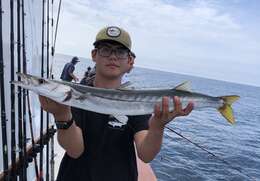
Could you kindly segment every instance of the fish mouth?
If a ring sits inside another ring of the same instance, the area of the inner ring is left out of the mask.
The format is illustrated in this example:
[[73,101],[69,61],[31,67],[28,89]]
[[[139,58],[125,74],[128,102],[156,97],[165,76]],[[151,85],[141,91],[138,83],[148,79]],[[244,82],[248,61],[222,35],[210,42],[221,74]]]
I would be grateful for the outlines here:
[[16,72],[17,76],[20,77],[21,80],[18,80],[23,84],[28,85],[32,84],[33,85],[38,85],[47,83],[47,81],[43,78],[37,78],[31,75],[24,74],[20,72]]
[[20,81],[22,84],[29,85],[30,83],[28,79],[30,77],[28,77],[24,74],[20,72],[16,72],[16,74],[21,80]]

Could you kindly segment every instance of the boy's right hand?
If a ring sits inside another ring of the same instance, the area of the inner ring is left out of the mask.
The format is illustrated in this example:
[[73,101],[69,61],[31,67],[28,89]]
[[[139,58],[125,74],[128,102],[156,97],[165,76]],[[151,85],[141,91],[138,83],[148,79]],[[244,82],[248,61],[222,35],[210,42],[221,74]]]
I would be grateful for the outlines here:
[[64,105],[56,102],[46,97],[39,95],[39,100],[42,108],[46,111],[50,113],[52,113],[56,120],[61,121],[69,121],[71,118],[72,117],[71,110],[70,106]]

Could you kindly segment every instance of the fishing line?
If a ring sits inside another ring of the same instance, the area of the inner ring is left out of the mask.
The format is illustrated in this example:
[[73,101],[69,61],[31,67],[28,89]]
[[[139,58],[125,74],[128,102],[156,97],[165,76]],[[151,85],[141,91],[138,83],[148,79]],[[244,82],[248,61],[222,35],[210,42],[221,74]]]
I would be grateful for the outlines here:
[[234,170],[235,170],[251,179],[255,180],[253,179],[255,178],[253,178],[247,174],[242,171],[241,168],[235,167],[231,164],[222,158],[213,153],[209,151],[203,147],[187,138],[178,132],[177,132],[168,126],[164,127],[166,128],[170,131],[174,133],[184,139],[197,147],[206,152],[210,155],[211,155],[217,159],[218,160],[224,163],[229,166]]
[[[15,88],[14,84],[10,84],[11,98],[11,108],[10,106],[11,114],[11,169],[11,180],[17,180],[17,177],[15,172],[16,168],[16,134],[15,115]],[[11,81],[14,81],[14,0],[10,0],[10,56],[11,64],[10,71],[10,75]]]
[[2,0],[0,0],[0,84],[1,106],[1,120],[2,138],[2,151],[3,165],[4,181],[10,180],[9,179],[9,175],[6,175],[6,174],[8,170],[8,152],[7,135],[6,121],[7,122],[6,116],[5,97],[4,71],[3,49],[3,40],[2,21],[2,12],[3,14],[2,5]]
[[[43,140],[43,110],[44,109],[40,108],[40,148],[41,146],[40,155],[40,171],[39,176],[40,180],[43,180],[43,147],[44,149]],[[44,75],[44,36],[44,32],[45,10],[45,0],[42,0],[42,39],[41,56],[41,76],[43,79]]]

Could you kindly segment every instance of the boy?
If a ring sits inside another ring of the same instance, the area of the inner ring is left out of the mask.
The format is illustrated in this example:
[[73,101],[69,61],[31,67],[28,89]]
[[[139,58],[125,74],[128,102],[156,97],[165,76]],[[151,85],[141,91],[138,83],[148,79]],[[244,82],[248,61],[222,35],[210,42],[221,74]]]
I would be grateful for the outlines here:
[[[44,97],[40,96],[40,101],[43,109],[53,114],[55,118],[58,130],[58,140],[60,144],[66,151],[66,153],[61,164],[57,180],[67,181],[66,180],[109,181],[136,181],[138,176],[136,163],[135,146],[138,157],[143,161],[147,163],[154,159],[157,153],[160,151],[163,135],[165,125],[176,117],[189,115],[193,108],[192,102],[187,107],[183,109],[178,97],[171,98],[165,97],[162,99],[162,103],[155,106],[153,115],[132,116],[128,116],[128,122],[124,125],[112,124],[117,122],[114,117],[67,106],[59,104]],[[131,39],[128,33],[121,28],[113,26],[102,28],[97,35],[92,52],[92,58],[96,65],[96,74],[92,85],[89,86],[111,89],[120,87],[123,75],[131,70],[134,63],[134,59],[131,52]],[[169,113],[169,101],[174,101],[175,109]]]

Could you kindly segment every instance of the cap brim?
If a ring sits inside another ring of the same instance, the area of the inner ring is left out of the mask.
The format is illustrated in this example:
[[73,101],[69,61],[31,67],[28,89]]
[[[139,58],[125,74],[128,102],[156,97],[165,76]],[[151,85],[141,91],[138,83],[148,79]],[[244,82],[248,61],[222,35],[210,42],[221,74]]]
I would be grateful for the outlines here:
[[116,40],[112,39],[105,39],[101,40],[98,40],[93,43],[94,47],[95,46],[99,43],[105,42],[109,42],[107,43],[112,42],[117,43],[121,45],[129,50],[130,50],[127,46],[120,42]]

